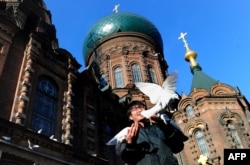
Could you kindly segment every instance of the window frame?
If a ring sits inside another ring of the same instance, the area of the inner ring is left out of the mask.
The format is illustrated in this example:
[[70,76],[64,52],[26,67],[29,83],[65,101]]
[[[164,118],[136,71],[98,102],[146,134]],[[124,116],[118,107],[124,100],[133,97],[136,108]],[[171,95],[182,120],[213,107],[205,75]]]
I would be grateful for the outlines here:
[[114,84],[115,82],[115,87],[118,88],[123,88],[124,86],[124,81],[122,67],[120,66],[116,66],[114,69],[114,82],[115,80]]
[[201,154],[206,156],[209,157],[210,153],[209,148],[206,141],[205,137],[202,130],[198,129],[194,132],[194,136],[196,140],[199,150]]
[[56,123],[57,106],[58,92],[58,88],[54,81],[50,78],[46,76],[40,76],[38,80],[34,99],[35,98],[33,106],[31,125],[32,130],[37,131],[41,129],[43,134],[47,136],[51,136],[54,132],[55,127]]
[[149,77],[149,81],[152,83],[158,84],[156,83],[158,83],[155,71],[153,67],[149,65],[147,68]]
[[134,83],[141,82],[142,82],[142,76],[140,67],[138,63],[132,63],[131,65],[131,69]]

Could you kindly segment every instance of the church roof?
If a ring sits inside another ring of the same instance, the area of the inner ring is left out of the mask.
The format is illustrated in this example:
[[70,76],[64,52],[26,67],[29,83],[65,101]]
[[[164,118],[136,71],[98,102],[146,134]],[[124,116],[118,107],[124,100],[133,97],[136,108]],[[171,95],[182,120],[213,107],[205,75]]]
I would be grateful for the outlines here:
[[163,44],[161,36],[158,30],[154,25],[154,24],[144,17],[137,14],[126,12],[119,12],[107,16],[101,19],[92,26],[92,27],[87,34],[87,35],[84,42],[83,49],[83,55],[86,63],[86,59],[88,55],[88,52],[94,47],[96,42],[103,38],[115,33],[122,32],[136,32],[144,34],[150,37],[159,44],[160,47],[163,48]]
[[204,73],[199,65],[198,65],[196,66],[195,66],[191,68],[191,72],[193,73],[193,78],[191,88],[191,92],[195,89],[204,89],[208,91],[209,92],[210,92],[211,87],[219,81],[216,81],[216,80],[209,76],[205,73]]

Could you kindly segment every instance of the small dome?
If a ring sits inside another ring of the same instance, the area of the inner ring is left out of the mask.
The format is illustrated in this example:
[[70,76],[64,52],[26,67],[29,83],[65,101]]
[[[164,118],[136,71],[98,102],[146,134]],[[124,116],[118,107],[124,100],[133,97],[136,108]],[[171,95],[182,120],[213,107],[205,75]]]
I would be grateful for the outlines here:
[[162,39],[160,34],[158,30],[154,25],[154,24],[147,19],[139,15],[131,13],[125,12],[119,12],[107,16],[103,18],[93,25],[89,32],[88,33],[85,39],[83,47],[83,54],[85,62],[87,58],[89,51],[94,45],[97,41],[109,35],[114,34],[120,32],[136,32],[144,34],[150,37],[158,43],[162,50],[163,44]]

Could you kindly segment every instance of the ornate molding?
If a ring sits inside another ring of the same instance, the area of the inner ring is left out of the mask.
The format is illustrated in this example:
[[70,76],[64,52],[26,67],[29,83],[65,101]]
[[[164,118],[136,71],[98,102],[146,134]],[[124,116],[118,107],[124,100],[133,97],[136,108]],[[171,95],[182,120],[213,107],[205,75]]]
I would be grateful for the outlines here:
[[208,129],[207,126],[206,122],[204,120],[200,119],[195,119],[191,118],[188,122],[185,128],[184,129],[185,134],[192,136],[193,132],[195,132],[195,130],[199,129],[203,130]]
[[190,97],[196,100],[197,100],[206,96],[210,94],[204,89],[195,89],[190,95]]
[[187,97],[183,99],[178,103],[178,110],[184,111],[185,108],[189,105],[193,105],[194,101],[193,103],[193,98],[189,97]]
[[220,121],[222,125],[226,125],[228,122],[229,121],[233,121],[235,123],[240,124],[244,124],[242,119],[240,115],[237,113],[231,111],[227,108],[226,107],[224,111],[220,116],[219,122]]
[[149,55],[153,55],[157,52],[154,50],[145,43],[136,41],[134,42],[123,42],[125,41],[114,44],[108,49],[103,52],[102,53],[102,54],[106,54],[110,55],[110,56],[119,54],[120,55],[129,55],[137,53],[142,54],[143,54],[143,52],[147,51]]
[[211,94],[214,95],[223,95],[236,94],[236,93],[235,89],[228,85],[220,83],[216,83],[218,84],[212,86],[211,89]]

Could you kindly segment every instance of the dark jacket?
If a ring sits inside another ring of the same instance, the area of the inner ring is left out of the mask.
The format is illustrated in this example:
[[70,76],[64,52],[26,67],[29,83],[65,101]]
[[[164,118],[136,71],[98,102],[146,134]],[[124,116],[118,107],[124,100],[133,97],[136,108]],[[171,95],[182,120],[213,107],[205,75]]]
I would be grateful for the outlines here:
[[[140,127],[138,137],[136,143],[137,144],[127,144],[126,142],[122,142],[120,148],[120,153],[121,157],[124,161],[125,162],[129,164],[144,165],[178,165],[178,164],[177,160],[173,154],[173,152],[175,153],[180,152],[183,148],[184,147],[183,140],[179,142],[180,144],[170,146],[172,145],[170,144],[175,143],[173,139],[172,138],[176,139],[175,135],[177,135],[176,130],[169,125],[170,126],[159,126],[154,124],[152,125],[149,124],[144,127]],[[172,147],[177,145],[178,149],[172,149]]]

